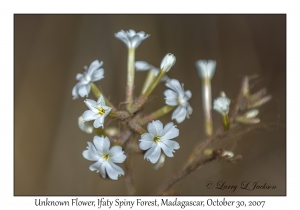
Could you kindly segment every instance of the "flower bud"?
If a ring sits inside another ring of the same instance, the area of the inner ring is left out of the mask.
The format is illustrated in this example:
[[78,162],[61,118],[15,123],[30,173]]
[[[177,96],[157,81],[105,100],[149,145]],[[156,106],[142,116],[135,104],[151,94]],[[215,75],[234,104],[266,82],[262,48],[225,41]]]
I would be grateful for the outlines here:
[[165,72],[168,72],[175,63],[176,61],[176,57],[172,54],[168,53],[163,59],[160,66],[160,69]]

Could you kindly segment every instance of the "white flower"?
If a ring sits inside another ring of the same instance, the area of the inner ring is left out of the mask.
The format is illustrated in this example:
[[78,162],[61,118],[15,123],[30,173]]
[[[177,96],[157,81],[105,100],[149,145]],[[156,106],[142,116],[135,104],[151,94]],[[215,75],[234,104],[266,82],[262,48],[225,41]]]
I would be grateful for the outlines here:
[[[155,77],[159,72],[160,71],[159,68],[157,68],[150,64],[145,61],[136,61],[135,64],[136,71],[146,71],[151,70],[154,74]],[[161,81],[168,81],[169,79],[169,78],[166,74],[162,77]]]
[[165,72],[168,72],[175,63],[176,61],[176,57],[172,54],[168,53],[163,59],[161,62],[160,69]]
[[142,31],[137,33],[133,30],[129,29],[131,30],[126,31],[122,30],[115,34],[115,37],[124,42],[126,46],[130,49],[131,48],[137,48],[143,40],[144,40],[150,36],[151,35],[146,34]]
[[184,91],[182,84],[181,86],[179,82],[179,81],[175,79],[170,79],[167,83],[166,81],[166,86],[170,88],[164,92],[165,98],[165,102],[167,105],[174,106],[178,106],[174,111],[172,115],[172,119],[176,119],[177,122],[180,123],[186,118],[189,118],[189,115],[193,113],[192,112],[193,110],[188,101],[192,96],[192,94],[190,90]]
[[213,76],[216,68],[216,61],[214,60],[199,60],[197,61],[196,62],[196,67],[198,71],[199,77],[203,79],[203,78],[207,78],[212,79]]
[[168,123],[163,129],[163,125],[159,120],[155,120],[155,121],[149,123],[147,129],[148,127],[148,133],[146,133],[141,136],[140,143],[139,145],[142,150],[149,150],[145,153],[144,158],[150,160],[151,163],[155,163],[157,162],[159,158],[161,153],[161,148],[165,154],[169,157],[173,157],[173,152],[175,152],[174,149],[178,149],[180,148],[179,144],[175,141],[171,140],[179,135],[179,131],[176,127],[172,122]]
[[88,168],[92,171],[95,171],[100,172],[103,178],[106,178],[106,173],[112,180],[117,180],[120,175],[124,175],[124,172],[122,168],[115,164],[116,163],[123,163],[127,157],[125,156],[121,146],[114,146],[110,149],[109,150],[110,145],[110,141],[107,137],[103,137],[95,136],[93,140],[93,144],[89,141],[88,144],[87,150],[83,151],[83,157],[91,161],[97,161],[97,162],[93,164]]
[[95,128],[104,127],[104,125],[103,125],[105,117],[108,115],[111,110],[111,109],[108,105],[107,107],[103,96],[101,95],[96,103],[94,100],[88,99],[87,99],[84,101],[89,108],[90,110],[85,111],[82,116],[84,120],[84,121],[88,121],[95,120],[93,125],[94,125]]
[[99,80],[103,78],[104,76],[104,70],[103,68],[99,68],[102,66],[103,62],[99,62],[98,60],[94,60],[90,65],[88,69],[87,66],[84,67],[85,71],[83,74],[79,73],[76,75],[76,79],[79,81],[74,87],[72,90],[73,99],[77,99],[78,97],[79,96],[83,97],[88,96],[89,93],[91,89],[91,82],[94,82]]
[[213,109],[223,115],[230,113],[229,112],[229,107],[231,100],[229,99],[225,96],[223,97],[222,96],[218,97],[218,98],[214,100],[214,104]]

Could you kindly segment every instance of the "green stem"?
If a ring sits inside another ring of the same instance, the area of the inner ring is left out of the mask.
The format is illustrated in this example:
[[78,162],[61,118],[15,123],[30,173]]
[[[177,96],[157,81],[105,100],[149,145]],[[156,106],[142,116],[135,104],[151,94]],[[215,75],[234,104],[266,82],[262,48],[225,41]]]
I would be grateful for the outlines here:
[[149,70],[145,81],[142,89],[141,94],[144,94],[155,77],[154,74],[155,73],[151,70]]
[[164,76],[165,72],[161,70],[159,72],[149,86],[143,95],[145,96],[143,97],[148,97],[152,92],[160,81],[163,76]]
[[142,125],[143,125],[155,119],[157,119],[168,113],[172,111],[177,106],[169,106],[167,105],[159,109],[147,116],[139,120],[139,124]]
[[229,119],[228,114],[224,114],[222,115],[223,121],[223,123],[224,131],[228,131],[230,127],[230,123]]

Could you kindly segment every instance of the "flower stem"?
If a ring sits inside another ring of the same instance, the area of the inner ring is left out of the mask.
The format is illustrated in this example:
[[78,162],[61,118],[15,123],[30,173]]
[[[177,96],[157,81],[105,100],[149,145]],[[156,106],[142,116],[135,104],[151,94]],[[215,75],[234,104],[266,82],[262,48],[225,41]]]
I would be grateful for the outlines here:
[[101,94],[103,96],[107,105],[113,109],[111,110],[116,110],[116,108],[114,106],[106,97],[100,90],[96,85],[97,84],[91,83],[91,89],[93,93],[96,98],[99,98]]
[[222,115],[223,123],[224,131],[228,131],[230,127],[230,122],[229,121],[228,114],[224,114]]
[[149,70],[145,81],[142,89],[141,94],[144,94],[155,77],[154,74],[155,73],[151,70]]
[[202,83],[202,94],[203,108],[205,119],[205,128],[206,134],[208,137],[212,136],[213,130],[213,124],[211,114],[211,79],[209,78],[203,78]]
[[157,119],[168,113],[172,111],[177,106],[170,106],[166,105],[161,108],[150,114],[151,115],[146,116],[143,118],[139,120],[139,124],[142,125],[143,125],[155,119]]
[[163,76],[164,76],[165,72],[165,71],[160,70],[159,72],[151,83],[146,90],[144,94],[141,94],[145,97],[148,97],[152,92],[155,88]]
[[133,91],[134,87],[135,71],[134,67],[135,59],[135,48],[129,48],[128,51],[128,55],[127,72],[127,88],[126,92],[127,110],[130,110],[131,104],[132,106],[133,98]]

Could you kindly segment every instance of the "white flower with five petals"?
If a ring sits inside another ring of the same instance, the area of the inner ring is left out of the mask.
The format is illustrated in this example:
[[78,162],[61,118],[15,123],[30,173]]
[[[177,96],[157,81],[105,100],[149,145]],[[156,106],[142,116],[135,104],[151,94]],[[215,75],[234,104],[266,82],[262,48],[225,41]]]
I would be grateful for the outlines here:
[[183,87],[179,82],[178,80],[174,79],[170,79],[167,83],[166,81],[166,86],[170,88],[164,92],[165,98],[165,103],[170,106],[178,106],[174,111],[172,115],[172,119],[177,119],[175,120],[179,123],[183,122],[186,118],[189,118],[189,115],[193,113],[192,112],[193,110],[188,101],[192,96],[192,95],[191,91],[187,90],[188,91],[184,91]]
[[115,34],[115,37],[119,39],[120,40],[125,43],[125,44],[129,49],[132,48],[136,49],[140,44],[143,40],[147,39],[150,35],[147,34],[143,31],[137,33],[133,30],[131,29],[127,31],[122,30]]
[[88,141],[88,145],[87,150],[83,151],[83,156],[88,160],[93,161],[97,161],[88,168],[92,171],[95,171],[100,172],[103,178],[106,178],[106,173],[110,179],[117,180],[120,175],[124,175],[124,172],[122,168],[115,164],[116,163],[122,163],[126,160],[126,156],[122,150],[122,146],[114,146],[110,149],[109,150],[110,144],[110,142],[108,138],[103,136],[99,137],[100,136],[95,136],[93,140],[93,143],[89,142]]
[[84,67],[85,71],[83,74],[79,73],[76,75],[76,79],[79,81],[74,87],[72,90],[73,99],[77,99],[79,95],[80,96],[83,97],[88,96],[89,93],[91,89],[91,82],[94,82],[99,80],[103,78],[104,76],[104,70],[103,68],[99,68],[102,66],[103,62],[98,62],[100,61],[96,60],[92,62],[89,67],[86,66]]
[[106,105],[104,97],[101,95],[98,100],[97,102],[93,100],[89,99],[87,99],[84,101],[89,108],[90,110],[85,111],[82,116],[84,121],[88,121],[95,120],[93,125],[94,125],[95,128],[104,127],[104,120],[111,110],[111,107],[107,106]]
[[145,153],[144,158],[150,160],[151,163],[156,163],[158,160],[161,154],[161,148],[167,157],[173,157],[173,152],[175,152],[174,149],[178,149],[180,148],[179,144],[175,141],[171,140],[179,135],[179,131],[176,127],[173,122],[168,123],[163,129],[163,125],[159,120],[155,120],[155,121],[149,123],[147,129],[148,129],[148,133],[144,133],[141,137],[139,146],[143,150],[149,150]]

